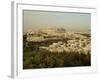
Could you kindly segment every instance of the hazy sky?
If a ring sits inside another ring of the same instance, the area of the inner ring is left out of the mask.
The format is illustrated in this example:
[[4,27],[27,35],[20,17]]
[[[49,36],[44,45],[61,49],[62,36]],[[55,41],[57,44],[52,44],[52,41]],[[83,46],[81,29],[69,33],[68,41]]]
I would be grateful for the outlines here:
[[83,31],[85,32],[90,31],[91,23],[91,15],[87,13],[75,13],[59,12],[55,12],[39,11],[32,11],[24,10],[23,13],[23,28],[24,32],[26,32],[30,30],[36,29],[42,27],[62,27],[66,29],[68,31]]

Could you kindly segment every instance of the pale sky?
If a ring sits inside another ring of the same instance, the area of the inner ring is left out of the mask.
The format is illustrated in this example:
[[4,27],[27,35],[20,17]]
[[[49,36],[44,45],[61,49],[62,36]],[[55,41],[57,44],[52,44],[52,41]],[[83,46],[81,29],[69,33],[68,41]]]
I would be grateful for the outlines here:
[[23,13],[23,31],[26,32],[30,30],[33,30],[41,27],[45,28],[43,27],[60,27],[64,28],[68,31],[74,31],[87,32],[91,30],[91,14],[87,13],[72,13],[62,12],[58,12],[42,11],[34,11],[24,10]]

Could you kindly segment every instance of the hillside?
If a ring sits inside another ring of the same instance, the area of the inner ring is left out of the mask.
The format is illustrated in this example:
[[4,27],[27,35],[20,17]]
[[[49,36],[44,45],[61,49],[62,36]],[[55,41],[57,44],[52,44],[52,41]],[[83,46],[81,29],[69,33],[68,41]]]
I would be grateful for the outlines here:
[[[69,32],[67,31],[63,28],[54,28],[46,27],[48,28],[43,28],[33,31],[35,30],[26,33],[23,37],[23,50],[24,56],[23,54],[24,60],[24,64],[23,64],[25,69],[30,68],[36,68],[53,67],[61,67],[76,66],[80,66],[84,65],[85,66],[90,65],[90,54],[91,56],[90,51],[91,53],[90,48],[91,44],[89,43],[91,42],[90,39],[91,38],[90,33],[84,32]],[[30,66],[27,66],[29,65],[25,63],[27,63],[27,59],[32,59],[29,63]],[[34,60],[36,56],[38,57],[36,58],[38,59]],[[58,65],[57,61],[58,63],[62,62],[62,63]],[[48,60],[49,62],[47,66],[47,62]],[[58,60],[54,59],[57,57]],[[45,60],[46,58],[47,60],[46,62]],[[39,58],[39,63],[38,61]],[[78,61],[77,59],[78,57]],[[53,60],[53,64],[52,62]],[[37,67],[36,65],[37,63]],[[41,63],[41,67],[40,65]]]

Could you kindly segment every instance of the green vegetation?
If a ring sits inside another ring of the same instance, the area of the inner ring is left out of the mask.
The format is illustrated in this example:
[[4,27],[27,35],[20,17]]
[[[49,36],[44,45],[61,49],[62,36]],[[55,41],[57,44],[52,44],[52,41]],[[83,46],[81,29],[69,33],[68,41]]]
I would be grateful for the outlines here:
[[44,50],[38,50],[40,51],[25,52],[23,58],[24,56],[23,61],[24,59],[23,67],[24,69],[28,69],[33,68],[31,69],[38,68],[46,68],[61,67],[67,67],[82,66],[89,66],[90,64],[90,54],[86,55],[85,54],[71,53],[65,53],[67,52],[59,53],[52,53],[48,51]]
[[[54,42],[60,41],[58,40],[54,40],[53,42],[53,40],[42,42],[29,42],[26,40],[27,36],[25,34],[23,37],[23,69],[30,69],[45,68],[51,68],[64,67],[68,67],[83,66],[90,66],[91,64],[91,57],[90,57],[91,55],[89,51],[88,54],[81,53],[79,54],[80,53],[71,52],[67,53],[69,52],[63,52],[59,53],[57,52],[53,53],[49,51],[44,49],[41,49],[38,47],[43,46],[47,46]],[[66,38],[66,40],[64,39],[59,40],[64,42],[68,40]]]

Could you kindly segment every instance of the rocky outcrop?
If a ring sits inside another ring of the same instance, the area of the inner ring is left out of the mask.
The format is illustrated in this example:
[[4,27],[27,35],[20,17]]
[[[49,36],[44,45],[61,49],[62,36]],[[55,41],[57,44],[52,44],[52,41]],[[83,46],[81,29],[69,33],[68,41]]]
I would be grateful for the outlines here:
[[39,42],[51,39],[65,38],[72,39],[87,39],[87,37],[80,34],[79,34],[72,32],[67,32],[65,29],[61,28],[49,28],[51,27],[47,28],[41,29],[35,31],[31,31],[27,33],[27,41],[37,42],[35,41]]

